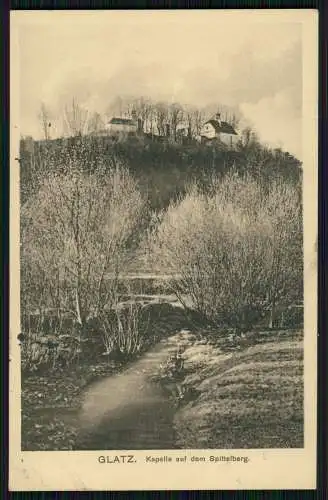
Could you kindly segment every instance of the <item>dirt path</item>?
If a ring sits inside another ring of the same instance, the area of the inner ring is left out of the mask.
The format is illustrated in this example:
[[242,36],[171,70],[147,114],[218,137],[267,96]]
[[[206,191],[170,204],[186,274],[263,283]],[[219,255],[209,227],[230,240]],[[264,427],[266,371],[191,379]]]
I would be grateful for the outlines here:
[[152,376],[156,373],[160,365],[176,347],[176,343],[166,338],[120,374],[106,378],[91,385],[85,393],[82,408],[78,418],[80,431],[75,449],[102,450],[116,449],[120,450],[147,449],[171,449],[175,447],[175,439],[172,422],[175,410],[173,403],[160,385],[152,380]]

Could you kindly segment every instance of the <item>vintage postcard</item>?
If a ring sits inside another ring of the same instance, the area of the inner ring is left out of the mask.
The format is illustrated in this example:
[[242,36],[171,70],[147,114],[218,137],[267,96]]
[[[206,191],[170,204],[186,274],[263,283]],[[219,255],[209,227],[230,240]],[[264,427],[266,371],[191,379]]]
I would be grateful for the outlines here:
[[316,489],[317,345],[317,212],[318,16],[316,10],[11,11],[10,318],[10,485],[11,491],[84,490]]

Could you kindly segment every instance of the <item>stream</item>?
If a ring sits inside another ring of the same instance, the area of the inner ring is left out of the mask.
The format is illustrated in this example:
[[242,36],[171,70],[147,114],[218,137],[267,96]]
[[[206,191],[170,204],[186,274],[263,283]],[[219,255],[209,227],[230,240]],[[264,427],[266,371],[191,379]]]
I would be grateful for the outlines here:
[[169,392],[164,390],[161,384],[152,380],[161,363],[167,359],[171,352],[176,350],[177,345],[168,338],[163,340],[137,360],[127,367],[122,373],[105,378],[90,385],[85,391],[81,410],[78,416],[78,428],[80,429],[75,450],[124,450],[153,449],[169,449],[176,448],[173,424],[173,419],[176,409],[172,401],[169,397]]

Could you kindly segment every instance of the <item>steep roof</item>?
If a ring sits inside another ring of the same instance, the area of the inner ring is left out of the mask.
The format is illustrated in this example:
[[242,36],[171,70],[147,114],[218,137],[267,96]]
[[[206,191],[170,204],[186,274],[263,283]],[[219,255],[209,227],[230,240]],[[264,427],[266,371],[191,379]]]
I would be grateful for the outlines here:
[[131,119],[121,118],[117,118],[113,117],[109,122],[110,124],[121,125],[131,125],[135,126],[136,124],[135,120]]
[[206,122],[206,124],[208,123],[212,125],[216,131],[216,132],[220,132],[234,135],[238,135],[234,128],[229,124],[227,122],[221,121],[221,123],[217,120],[211,119]]

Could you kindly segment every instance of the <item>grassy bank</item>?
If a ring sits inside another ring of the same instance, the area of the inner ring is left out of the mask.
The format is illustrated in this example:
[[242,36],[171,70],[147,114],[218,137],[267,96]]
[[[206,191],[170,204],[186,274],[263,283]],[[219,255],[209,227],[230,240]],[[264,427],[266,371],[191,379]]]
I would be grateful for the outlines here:
[[303,345],[301,332],[293,331],[280,332],[264,332],[260,335],[255,336],[249,344],[234,346],[222,341],[214,344],[187,332],[177,335],[176,342],[183,350],[184,367],[181,385],[184,396],[175,417],[175,424],[179,448],[216,448],[220,449],[257,448],[294,448],[303,447]]

